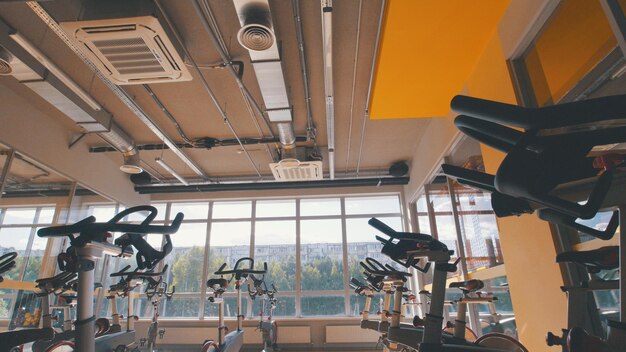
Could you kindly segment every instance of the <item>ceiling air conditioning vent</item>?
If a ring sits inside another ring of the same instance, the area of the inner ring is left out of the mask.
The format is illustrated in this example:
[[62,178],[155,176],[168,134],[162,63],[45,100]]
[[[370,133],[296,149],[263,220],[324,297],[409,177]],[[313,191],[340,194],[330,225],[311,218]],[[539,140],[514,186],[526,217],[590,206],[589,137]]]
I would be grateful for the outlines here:
[[274,176],[277,181],[299,181],[322,180],[323,178],[322,161],[313,161],[301,162],[296,159],[284,159],[276,163],[270,163],[270,167]]
[[72,22],[64,22],[60,24],[63,28],[98,68],[104,74],[114,83],[118,85],[158,83],[177,81],[190,81],[191,77],[182,60],[157,18],[150,16],[140,17]]

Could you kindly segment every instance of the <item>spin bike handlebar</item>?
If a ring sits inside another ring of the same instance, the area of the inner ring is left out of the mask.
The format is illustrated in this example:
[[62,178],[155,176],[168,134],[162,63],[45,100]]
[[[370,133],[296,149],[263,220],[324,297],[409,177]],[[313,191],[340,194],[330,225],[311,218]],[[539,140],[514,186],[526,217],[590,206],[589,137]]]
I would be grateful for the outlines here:
[[132,266],[128,265],[124,267],[124,268],[117,272],[110,274],[111,277],[126,277],[126,280],[139,279],[148,279],[161,276],[165,273],[168,268],[168,265],[165,265],[162,271],[158,272],[148,271],[140,271],[136,269],[132,271],[127,270]]
[[[237,260],[233,269],[229,270],[225,270],[227,263],[222,264],[222,266],[213,274],[222,276],[225,275],[234,275],[238,279],[242,277],[245,277],[249,274],[258,274],[263,275],[267,273],[268,267],[266,262],[264,262],[264,270],[254,270],[254,259],[249,257],[245,257]],[[242,268],[238,267],[245,261],[249,261],[249,268]]]
[[[152,206],[136,206],[124,210],[116,215],[107,222],[103,223],[97,223],[95,216],[90,216],[74,224],[49,227],[40,229],[37,233],[39,237],[60,237],[64,236],[73,237],[73,234],[87,235],[89,237],[108,232],[121,232],[137,234],[172,234],[177,232],[184,217],[182,213],[177,214],[171,225],[149,225],[156,216],[157,212],[156,208]],[[150,213],[141,224],[118,224],[120,220],[129,215],[141,211],[149,211]]]
[[439,243],[443,246],[443,243],[439,242],[429,235],[418,233],[398,232],[379,220],[375,218],[371,218],[368,222],[369,225],[375,228],[386,235],[394,239],[411,241],[419,243],[429,244],[434,243]]
[[[385,265],[384,267],[380,268],[375,268],[371,265],[364,262],[360,262],[361,267],[369,274],[376,276],[382,276],[380,277],[389,276],[398,276],[405,280],[413,275],[409,273],[397,270],[389,265]],[[381,263],[376,262],[379,264]],[[373,258],[368,258],[371,259]]]
[[72,281],[76,280],[78,274],[73,272],[62,272],[52,277],[39,279],[35,281],[37,290],[38,289],[42,291],[36,295],[40,296],[44,296],[59,291],[64,291],[72,285]]
[[[10,252],[5,254],[0,257],[0,275],[10,270],[15,267],[16,264],[15,259],[18,255],[17,252]],[[2,278],[0,276],[0,282],[2,282]]]

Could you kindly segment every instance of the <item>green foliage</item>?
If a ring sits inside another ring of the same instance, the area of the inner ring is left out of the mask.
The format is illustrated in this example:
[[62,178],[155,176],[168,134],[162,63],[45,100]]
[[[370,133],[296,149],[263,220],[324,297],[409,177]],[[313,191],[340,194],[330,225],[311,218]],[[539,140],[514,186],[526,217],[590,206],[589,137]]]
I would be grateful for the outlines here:
[[171,284],[176,285],[177,292],[196,292],[200,291],[200,286],[202,282],[202,275],[204,256],[204,247],[194,246],[188,250],[179,252],[174,254],[173,263],[171,267]]
[[302,277],[301,281],[303,290],[341,290],[344,288],[343,265],[341,261],[328,257],[314,259],[313,261],[307,263],[303,263],[302,268]]

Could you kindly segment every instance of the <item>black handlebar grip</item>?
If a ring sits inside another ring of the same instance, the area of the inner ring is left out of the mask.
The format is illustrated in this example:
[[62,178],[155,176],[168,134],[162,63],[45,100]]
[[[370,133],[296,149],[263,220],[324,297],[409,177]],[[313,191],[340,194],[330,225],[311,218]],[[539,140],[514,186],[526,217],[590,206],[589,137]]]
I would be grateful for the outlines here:
[[219,273],[223,271],[223,270],[227,265],[227,263],[223,263],[220,267],[216,272],[214,272],[215,275],[219,275]]
[[368,222],[369,225],[375,228],[385,234],[386,234],[391,237],[396,234],[396,231],[381,221],[375,218],[371,218]]
[[0,257],[0,263],[7,262],[9,262],[13,260],[17,257],[18,253],[16,252],[8,252],[10,253],[6,253]]
[[90,216],[74,224],[70,225],[65,225],[42,228],[37,231],[37,235],[40,237],[67,236],[76,233],[80,232],[88,225],[95,223],[96,219],[94,216]]
[[155,207],[147,205],[143,205],[141,206],[137,206],[126,209],[117,214],[107,222],[113,224],[118,222],[125,217],[133,213],[144,211],[148,211],[150,213],[146,217],[142,224],[142,225],[146,225],[151,223],[156,216],[158,211]]
[[177,232],[184,218],[184,214],[180,212],[175,216],[175,217],[170,226],[171,229],[173,229],[173,233]]
[[365,260],[366,263],[370,266],[374,268],[385,270],[385,266],[381,263],[375,259],[371,257],[366,257]]

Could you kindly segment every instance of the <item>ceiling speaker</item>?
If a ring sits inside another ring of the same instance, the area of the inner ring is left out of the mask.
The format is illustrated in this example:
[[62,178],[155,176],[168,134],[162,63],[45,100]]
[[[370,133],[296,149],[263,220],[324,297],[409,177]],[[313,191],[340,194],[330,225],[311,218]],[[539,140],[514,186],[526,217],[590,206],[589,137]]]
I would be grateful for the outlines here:
[[407,163],[403,161],[399,161],[392,164],[389,169],[389,174],[392,176],[396,177],[400,177],[404,176],[408,173],[409,169]]

